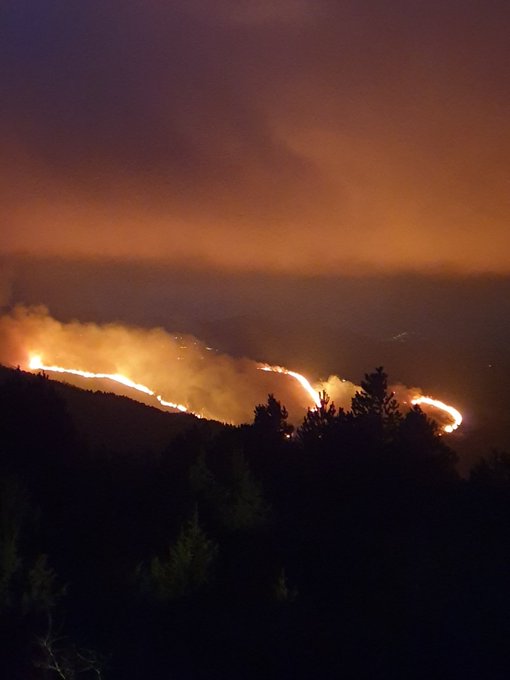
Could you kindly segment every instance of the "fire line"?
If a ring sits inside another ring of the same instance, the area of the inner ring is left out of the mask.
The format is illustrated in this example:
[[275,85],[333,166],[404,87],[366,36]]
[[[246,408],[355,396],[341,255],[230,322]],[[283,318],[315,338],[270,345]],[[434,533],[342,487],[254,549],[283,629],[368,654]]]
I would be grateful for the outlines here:
[[142,384],[133,381],[127,377],[120,374],[96,373],[75,369],[65,368],[58,366],[52,366],[43,364],[39,356],[32,356],[29,362],[29,368],[32,370],[40,370],[78,376],[88,379],[104,379],[113,381],[153,397],[154,396],[161,405],[173,408],[183,412],[188,412],[187,407],[181,404],[167,401],[148,387]]
[[[152,389],[145,385],[136,382],[121,374],[97,373],[53,365],[45,365],[39,355],[32,355],[29,362],[29,369],[73,375],[88,379],[106,379],[120,384],[155,398],[162,406],[172,408],[184,412],[189,412],[188,408],[183,404],[167,401],[161,395],[157,395]],[[411,404],[416,405],[424,404],[441,410],[451,418],[453,422],[443,426],[443,431],[450,434],[462,424],[462,416],[457,409],[439,400],[425,396],[420,396],[412,399]],[[280,366],[272,366],[268,364],[258,366],[258,370],[288,375],[297,381],[314,403],[316,408],[320,408],[321,403],[319,394],[303,375]],[[198,418],[201,415],[195,414]]]
[[288,375],[298,381],[312,399],[316,407],[320,408],[321,404],[320,397],[317,391],[312,387],[310,383],[303,375],[280,366],[263,365],[263,366],[258,367],[258,370],[283,374]]
[[461,425],[463,418],[459,411],[453,407],[431,397],[421,396],[414,398],[411,402],[414,405],[426,404],[434,407],[448,414],[453,419],[453,423],[443,426],[444,433],[451,433],[457,429]]

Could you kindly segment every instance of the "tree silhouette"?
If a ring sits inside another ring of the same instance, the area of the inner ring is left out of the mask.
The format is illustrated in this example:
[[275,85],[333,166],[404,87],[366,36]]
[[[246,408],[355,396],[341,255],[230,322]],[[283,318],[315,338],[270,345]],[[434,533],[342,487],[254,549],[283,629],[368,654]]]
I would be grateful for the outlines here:
[[[68,455],[73,439],[59,436],[68,419],[47,378],[0,369],[0,501],[0,678],[100,678],[105,664],[100,650],[104,647],[111,677],[221,677],[315,677],[326,663],[330,676],[409,677],[409,669],[418,668],[425,678],[453,674],[468,663],[470,676],[484,678],[493,670],[507,670],[507,650],[498,634],[509,613],[508,583],[510,507],[510,455],[498,451],[474,467],[469,482],[454,477],[453,441],[418,406],[399,409],[381,367],[365,377],[349,413],[339,411],[325,393],[318,408],[308,410],[296,437],[289,440],[288,411],[272,396],[256,408],[254,424],[236,427],[201,421],[185,430],[171,425],[180,415],[161,414],[169,423],[164,456],[148,455],[152,419],[142,415],[140,441],[148,444],[135,454],[119,455],[124,449],[92,450],[88,457]],[[98,403],[111,427],[124,427],[104,395]],[[55,393],[68,401],[69,389],[59,386]],[[88,426],[99,431],[103,423],[87,417]],[[136,595],[137,585],[145,589],[142,602]],[[134,584],[133,571],[145,559]],[[254,652],[265,651],[253,666]],[[65,598],[61,577],[70,593]]]
[[254,428],[258,435],[265,439],[280,440],[286,439],[290,437],[294,429],[292,425],[287,422],[288,414],[287,409],[275,398],[273,394],[268,394],[267,404],[260,404],[255,407],[254,414]]
[[268,513],[268,507],[263,497],[260,487],[255,480],[245,458],[241,452],[234,452],[232,459],[232,472],[229,486],[224,490],[221,507],[221,516],[225,527],[232,530],[248,529],[262,524],[266,521]]
[[373,372],[365,375],[365,379],[361,383],[362,391],[357,391],[352,400],[351,411],[354,418],[367,424],[375,430],[391,433],[398,425],[401,419],[398,403],[394,397],[394,392],[388,392],[388,377],[381,366]]
[[324,391],[319,394],[320,400],[320,406],[315,408],[309,408],[298,431],[298,435],[300,440],[305,447],[309,446],[314,447],[320,442],[324,442],[330,438],[338,421],[344,414],[342,410],[337,412],[334,402],[331,402],[328,394]]
[[153,558],[150,565],[149,580],[149,587],[155,597],[162,601],[178,598],[192,593],[201,588],[209,579],[211,567],[216,557],[218,549],[216,544],[207,538],[199,523],[197,510],[195,511],[191,520],[184,525],[178,538],[174,545],[170,547],[167,559],[163,560],[158,557]]
[[235,449],[231,455],[228,466],[223,475],[224,479],[218,480],[207,465],[204,454],[200,454],[195,464],[191,466],[189,476],[191,487],[201,507],[205,506],[206,510],[216,521],[221,528],[231,531],[245,530],[261,525],[267,520],[269,509],[259,485],[253,476],[245,457],[241,451]]
[[401,461],[407,470],[414,468],[416,473],[424,481],[431,478],[435,481],[442,479],[451,479],[456,476],[455,467],[456,455],[445,443],[440,434],[438,425],[428,417],[419,406],[415,404],[400,421],[396,438],[396,444],[401,454]]
[[0,610],[11,603],[13,586],[13,582],[22,565],[22,558],[20,550],[21,532],[30,508],[26,491],[16,478],[4,478],[0,484]]
[[510,489],[510,453],[498,450],[492,450],[489,456],[481,459],[473,468],[470,475],[470,481],[478,485],[506,490]]
[[48,613],[52,611],[58,602],[66,592],[66,586],[59,583],[58,577],[55,571],[48,563],[48,556],[45,554],[39,554],[36,559],[33,566],[29,571],[27,577],[27,581],[23,595],[23,605],[25,610],[31,609]]

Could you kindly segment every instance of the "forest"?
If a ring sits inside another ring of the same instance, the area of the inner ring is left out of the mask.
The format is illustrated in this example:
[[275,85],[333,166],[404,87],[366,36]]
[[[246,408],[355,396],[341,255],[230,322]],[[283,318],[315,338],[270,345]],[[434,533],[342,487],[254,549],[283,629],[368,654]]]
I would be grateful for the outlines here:
[[365,376],[348,412],[337,408],[323,392],[319,409],[309,410],[297,429],[290,425],[285,407],[274,394],[254,407],[252,423],[233,427],[183,414],[164,413],[110,394],[87,392],[51,381],[48,377],[5,368],[0,373],[0,677],[10,680],[70,679],[135,680],[185,680],[249,678],[481,678],[492,680],[507,678],[510,665],[510,455],[503,451],[483,451],[467,476],[459,476],[457,455],[436,425],[417,407],[403,408],[389,390],[387,373],[380,367]]

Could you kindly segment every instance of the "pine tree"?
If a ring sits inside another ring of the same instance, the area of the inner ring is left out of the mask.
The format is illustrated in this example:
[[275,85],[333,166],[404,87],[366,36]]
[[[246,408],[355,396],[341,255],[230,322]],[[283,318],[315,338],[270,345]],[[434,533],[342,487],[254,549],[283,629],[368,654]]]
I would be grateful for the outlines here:
[[232,476],[229,486],[224,491],[221,512],[222,521],[225,527],[232,530],[240,530],[252,528],[261,525],[266,521],[268,513],[268,507],[264,499],[260,488],[252,474],[245,458],[241,452],[234,452],[232,459]]
[[438,425],[427,416],[418,405],[414,405],[400,421],[395,441],[401,454],[401,463],[408,472],[414,469],[415,475],[423,480],[431,480],[436,482],[452,480],[456,477],[455,467],[456,459],[456,454],[449,448],[440,434]]
[[343,411],[337,412],[334,402],[331,402],[328,394],[324,390],[320,395],[320,406],[315,408],[309,408],[298,431],[299,440],[307,447],[314,447],[320,442],[326,441],[332,432],[340,414],[343,415]]
[[390,435],[399,424],[401,417],[399,410],[399,405],[395,398],[394,392],[388,392],[388,377],[381,366],[373,372],[365,375],[365,379],[361,383],[361,391],[356,392],[352,400],[351,410],[353,418],[369,423],[376,430],[381,430]]
[[49,612],[54,608],[66,591],[66,587],[59,584],[57,575],[55,571],[48,563],[48,556],[40,553],[37,557],[33,566],[29,571],[27,577],[27,583],[23,595],[23,603],[25,610],[36,610]]
[[3,480],[0,486],[0,608],[7,606],[11,603],[13,582],[22,565],[22,560],[20,552],[20,533],[29,509],[28,497],[25,490],[15,478],[8,478]]
[[165,561],[156,556],[151,560],[149,579],[151,589],[156,598],[163,601],[178,598],[192,593],[198,590],[208,582],[212,566],[216,558],[218,549],[216,543],[207,538],[199,523],[197,510],[195,511],[191,520],[184,525],[175,544],[170,547],[168,556]]
[[254,414],[254,427],[258,434],[266,439],[279,440],[289,439],[294,429],[288,422],[288,413],[286,408],[275,398],[273,394],[269,394],[268,399],[266,404],[260,404],[255,407]]

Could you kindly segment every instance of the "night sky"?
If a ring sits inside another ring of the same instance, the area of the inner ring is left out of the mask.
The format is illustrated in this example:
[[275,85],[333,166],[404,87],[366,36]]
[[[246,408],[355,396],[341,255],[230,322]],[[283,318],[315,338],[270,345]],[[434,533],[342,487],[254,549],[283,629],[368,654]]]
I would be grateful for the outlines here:
[[369,0],[177,1],[11,0],[0,7],[1,166],[0,303],[5,310],[18,303],[47,305],[56,319],[127,323],[189,333],[232,355],[283,363],[318,377],[333,372],[358,381],[363,372],[383,362],[395,380],[418,385],[457,404],[466,415],[465,432],[484,425],[498,443],[510,440],[510,422],[504,406],[510,329],[510,5],[507,1]]
[[302,0],[134,2],[19,0],[2,2],[1,24],[2,252],[130,259],[146,258],[233,270],[305,273],[353,273],[409,271],[509,272],[510,165],[510,83],[510,6],[507,1],[484,2],[465,0],[346,1]]

